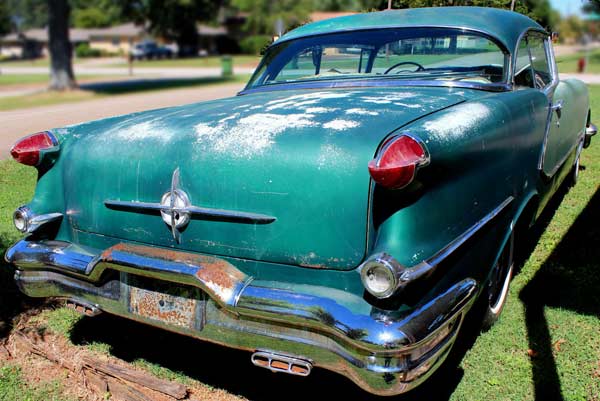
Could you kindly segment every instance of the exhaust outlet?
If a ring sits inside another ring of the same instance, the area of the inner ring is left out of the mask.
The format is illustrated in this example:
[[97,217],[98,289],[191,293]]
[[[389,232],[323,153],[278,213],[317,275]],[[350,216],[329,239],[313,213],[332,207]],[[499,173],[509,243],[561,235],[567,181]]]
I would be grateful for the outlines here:
[[86,316],[92,317],[100,314],[101,310],[95,306],[91,305],[75,300],[70,299],[66,301],[66,307],[74,310]]
[[252,354],[251,359],[252,363],[256,366],[268,369],[274,372],[280,372],[300,376],[308,376],[311,372],[313,364],[305,360],[281,355],[276,354],[269,352],[260,351]]

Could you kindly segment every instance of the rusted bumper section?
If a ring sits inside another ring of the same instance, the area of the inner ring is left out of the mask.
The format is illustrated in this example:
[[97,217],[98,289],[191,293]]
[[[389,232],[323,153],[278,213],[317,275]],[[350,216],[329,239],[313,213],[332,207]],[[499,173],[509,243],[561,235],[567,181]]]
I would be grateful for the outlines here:
[[386,311],[375,308],[359,296],[332,288],[303,284],[269,281],[247,276],[229,261],[213,257],[128,244],[119,244],[101,252],[83,248],[67,242],[23,240],[7,251],[6,259],[17,266],[16,280],[23,292],[34,297],[63,297],[108,312],[219,344],[249,351],[267,353],[307,361],[312,365],[337,372],[349,378],[367,391],[382,395],[393,395],[407,391],[425,380],[442,362],[451,348],[465,313],[471,306],[476,294],[476,282],[466,279],[412,308],[402,308],[398,311]]

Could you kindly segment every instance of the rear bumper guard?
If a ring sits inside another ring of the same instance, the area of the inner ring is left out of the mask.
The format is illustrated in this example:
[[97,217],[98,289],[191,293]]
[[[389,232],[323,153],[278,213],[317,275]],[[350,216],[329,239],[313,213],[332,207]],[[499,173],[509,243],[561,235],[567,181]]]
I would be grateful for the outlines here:
[[[349,378],[365,390],[379,395],[393,395],[405,392],[422,382],[442,363],[454,342],[464,316],[474,301],[477,287],[475,280],[467,279],[457,283],[443,293],[422,302],[407,312],[383,311],[373,307],[362,298],[336,289],[307,285],[262,281],[246,275],[226,260],[208,256],[131,244],[118,244],[100,253],[65,242],[21,240],[6,252],[6,260],[17,266],[16,281],[22,291],[31,297],[62,297],[100,311],[104,311],[223,345],[248,351],[272,353],[334,371]],[[163,288],[177,287],[202,290],[196,293],[185,290],[155,298],[155,292],[138,288],[131,277],[164,284]],[[178,299],[184,300],[178,304],[176,317],[166,306]],[[144,312],[138,310],[140,305],[149,305]]]

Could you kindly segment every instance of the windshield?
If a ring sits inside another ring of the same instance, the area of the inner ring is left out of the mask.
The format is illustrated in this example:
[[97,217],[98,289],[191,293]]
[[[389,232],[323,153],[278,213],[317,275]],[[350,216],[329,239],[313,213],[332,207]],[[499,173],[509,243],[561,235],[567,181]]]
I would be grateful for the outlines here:
[[508,56],[494,41],[482,35],[457,29],[405,28],[403,29],[382,29],[331,34],[308,37],[287,41],[271,47],[248,84],[247,89],[287,83],[368,79],[391,79],[405,81],[409,80],[469,82],[486,85],[506,82],[505,72]]

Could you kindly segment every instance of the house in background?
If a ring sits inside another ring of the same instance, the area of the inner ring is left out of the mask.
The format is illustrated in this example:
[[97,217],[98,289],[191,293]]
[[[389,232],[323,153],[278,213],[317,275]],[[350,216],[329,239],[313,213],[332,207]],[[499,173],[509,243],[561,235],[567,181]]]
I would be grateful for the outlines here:
[[[135,44],[143,40],[149,38],[144,27],[133,23],[127,23],[107,28],[91,29],[85,29],[88,39],[88,43],[91,48],[100,51],[105,54],[128,54],[133,46]],[[75,31],[76,29],[71,30]]]
[[[134,45],[145,40],[152,40],[144,26],[128,23],[107,28],[87,29],[78,29],[74,28],[70,30],[70,38],[74,49],[81,44],[87,44],[93,49],[98,50],[107,55],[122,55],[129,54]],[[239,52],[239,42],[248,35],[243,29],[248,15],[244,13],[239,13],[222,19],[222,26],[211,26],[201,24],[197,25],[201,54],[218,54]],[[7,58],[17,58],[30,59],[48,56],[48,34],[47,29],[31,29],[18,34],[11,34],[0,38],[0,55]],[[309,15],[309,20],[313,22],[336,17],[356,14],[352,12],[315,12]],[[165,40],[159,38],[155,40],[162,44],[167,44]]]
[[[70,39],[74,49],[81,44],[88,44],[91,48],[99,50],[106,54],[124,54],[128,53],[132,45],[144,39],[146,35],[144,28],[131,23],[106,28],[92,29],[70,29]],[[48,30],[39,28],[41,29],[31,29],[18,34],[10,34],[0,39],[0,54],[5,57],[30,59],[35,58],[44,57],[48,55]]]

